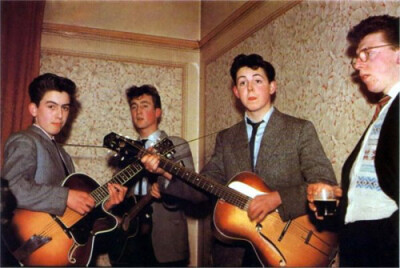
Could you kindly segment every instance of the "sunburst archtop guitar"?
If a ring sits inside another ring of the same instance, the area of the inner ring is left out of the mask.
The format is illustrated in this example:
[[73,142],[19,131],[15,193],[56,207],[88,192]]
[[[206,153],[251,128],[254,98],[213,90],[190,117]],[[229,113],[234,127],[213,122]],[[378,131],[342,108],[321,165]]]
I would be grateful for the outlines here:
[[[272,212],[260,223],[250,221],[247,215],[247,209],[250,202],[256,195],[272,192],[257,175],[250,172],[242,172],[232,178],[227,186],[191,171],[160,155],[160,167],[182,180],[219,198],[214,210],[214,223],[218,231],[224,236],[229,238],[248,241],[253,247],[261,263],[266,266],[302,266],[315,267],[328,266],[335,257],[337,250],[337,234],[325,228],[317,220],[313,223],[309,215],[304,215],[286,222],[282,221],[278,212]],[[137,147],[124,138],[118,137],[130,146]],[[139,148],[139,158],[148,152]]]
[[[96,181],[84,174],[75,173],[68,176],[63,182],[62,186],[87,192],[93,197],[96,203],[95,209],[86,215],[81,215],[67,207],[63,215],[59,216],[23,209],[16,209],[10,225],[7,229],[2,228],[2,234],[10,251],[20,264],[27,266],[88,266],[92,258],[94,244],[96,235],[112,231],[117,227],[117,218],[103,209],[103,204],[109,197],[107,183],[101,186]],[[114,176],[109,182],[124,185],[144,170],[139,161],[133,161]],[[111,133],[104,137],[104,147],[110,148],[117,151],[122,155],[137,154],[133,147],[125,147],[125,141],[118,141],[119,134]],[[173,145],[170,140],[164,139],[155,145],[156,150],[165,155],[173,154]],[[128,140],[133,144],[133,140]]]

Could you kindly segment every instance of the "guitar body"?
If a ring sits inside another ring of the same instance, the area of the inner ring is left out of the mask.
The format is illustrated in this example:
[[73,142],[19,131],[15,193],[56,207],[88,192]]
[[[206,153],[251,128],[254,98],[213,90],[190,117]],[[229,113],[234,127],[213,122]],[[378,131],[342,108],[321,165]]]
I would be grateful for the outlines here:
[[[119,207],[123,212],[120,222],[115,230],[111,233],[114,241],[113,245],[109,251],[109,258],[112,266],[138,266],[131,261],[134,261],[136,255],[138,259],[142,256],[137,256],[144,244],[148,244],[151,243],[151,237],[150,235],[152,227],[152,217],[151,219],[152,209],[150,205],[153,199],[151,195],[147,194],[146,196],[140,197],[133,196],[131,201],[126,201]],[[141,198],[138,201],[137,198]],[[116,215],[119,215],[117,211]]]
[[[68,208],[61,217],[42,212],[38,212],[22,209],[16,209],[10,225],[7,231],[6,240],[7,246],[20,263],[26,266],[88,266],[92,258],[94,241],[97,234],[108,232],[116,228],[117,224],[116,218],[111,214],[104,212],[102,206],[98,206],[87,215],[83,216]],[[96,181],[83,174],[75,173],[67,177],[62,185],[71,189],[75,189],[87,192],[91,192],[99,186]]]
[[[217,203],[214,212],[214,223],[218,231],[225,236],[232,239],[245,240],[251,243],[261,263],[267,266],[308,266],[315,267],[328,266],[336,254],[337,242],[337,238],[335,233],[327,230],[317,230],[317,227],[310,220],[308,215],[301,216],[291,221],[283,222],[277,212],[272,212],[259,224],[250,221],[247,215],[247,211],[231,204],[220,199]],[[260,194],[271,192],[261,179],[254,174],[249,172],[243,172],[234,177],[229,183],[229,187],[235,185],[242,189],[235,189],[244,194],[250,196],[254,194],[254,190]],[[247,189],[249,185],[251,189]]]

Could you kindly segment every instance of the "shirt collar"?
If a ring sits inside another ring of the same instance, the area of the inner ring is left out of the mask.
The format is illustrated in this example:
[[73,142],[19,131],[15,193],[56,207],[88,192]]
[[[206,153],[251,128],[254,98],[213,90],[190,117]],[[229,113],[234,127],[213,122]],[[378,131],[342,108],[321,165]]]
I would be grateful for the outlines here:
[[54,136],[51,135],[46,132],[43,128],[38,125],[38,124],[35,123],[32,125],[40,129],[50,140],[54,140]]
[[387,95],[391,97],[391,99],[393,99],[399,94],[400,90],[400,81],[396,83],[390,90]]
[[[265,121],[261,124],[267,123],[274,110],[274,109],[273,105],[269,110],[264,116],[262,120]],[[244,118],[244,119],[247,125],[248,125],[247,120],[248,117],[250,121],[252,121],[248,116],[246,112]],[[256,123],[258,122],[254,122],[252,123]]]
[[158,142],[162,132],[160,131],[162,130],[157,130],[151,134],[147,137],[140,137],[139,135],[139,140],[147,139],[146,144],[146,148],[147,146],[147,145],[152,146]]

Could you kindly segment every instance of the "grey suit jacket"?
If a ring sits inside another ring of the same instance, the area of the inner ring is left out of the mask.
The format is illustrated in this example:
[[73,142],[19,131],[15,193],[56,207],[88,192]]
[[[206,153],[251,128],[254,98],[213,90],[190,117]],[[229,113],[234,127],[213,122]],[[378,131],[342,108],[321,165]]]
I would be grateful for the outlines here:
[[[50,139],[42,130],[35,126],[30,126],[27,130],[16,133],[10,136],[5,145],[4,162],[2,173],[2,177],[9,181],[9,187],[16,198],[18,207],[35,211],[45,212],[58,215],[62,215],[65,211],[68,193],[68,189],[61,186],[65,178],[65,174],[62,162],[54,145]],[[71,159],[64,149],[58,146],[63,157],[67,168],[70,174],[74,172],[74,167]]]
[[[152,237],[154,252],[156,257],[159,262],[172,262],[189,259],[188,231],[186,217],[182,209],[185,201],[189,201],[193,203],[198,203],[208,199],[205,195],[191,186],[179,179],[174,177],[165,187],[166,178],[160,176],[158,179],[162,196],[161,200],[157,200],[152,204],[153,210],[153,222]],[[194,170],[193,160],[189,145],[184,139],[173,136],[168,137],[176,147],[176,152],[174,156],[174,161],[183,163],[186,168]],[[161,139],[167,136],[163,131],[161,137]]]
[[[284,221],[300,216],[307,212],[306,188],[307,184],[321,181],[331,184],[337,184],[332,166],[325,154],[315,129],[311,122],[280,113],[276,108],[273,112],[263,135],[258,156],[255,173],[262,178],[268,187],[273,191],[278,191],[283,202],[278,208],[279,213]],[[243,171],[251,171],[251,161],[245,122],[241,121],[237,124],[220,132],[217,136],[214,154],[200,173],[225,184],[236,174]]]

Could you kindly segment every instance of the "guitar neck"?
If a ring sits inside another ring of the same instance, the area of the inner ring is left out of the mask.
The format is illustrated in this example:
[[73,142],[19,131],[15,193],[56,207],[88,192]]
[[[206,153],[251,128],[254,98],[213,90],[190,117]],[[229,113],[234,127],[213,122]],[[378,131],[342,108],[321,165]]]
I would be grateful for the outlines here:
[[140,165],[139,161],[135,161],[120,171],[115,175],[112,178],[112,179],[105,184],[91,192],[91,196],[93,197],[96,202],[96,207],[109,197],[109,192],[107,186],[108,183],[114,183],[124,185],[142,171],[143,169],[142,165]]
[[126,220],[129,222],[136,217],[143,208],[153,200],[153,198],[151,194],[149,192],[148,194],[142,197],[138,202],[127,214]]
[[193,171],[189,170],[178,164],[161,156],[160,157],[160,167],[161,167],[168,172],[189,183],[223,200],[242,209],[246,210],[250,197],[239,192],[233,189],[219,183],[204,176],[198,174]]

